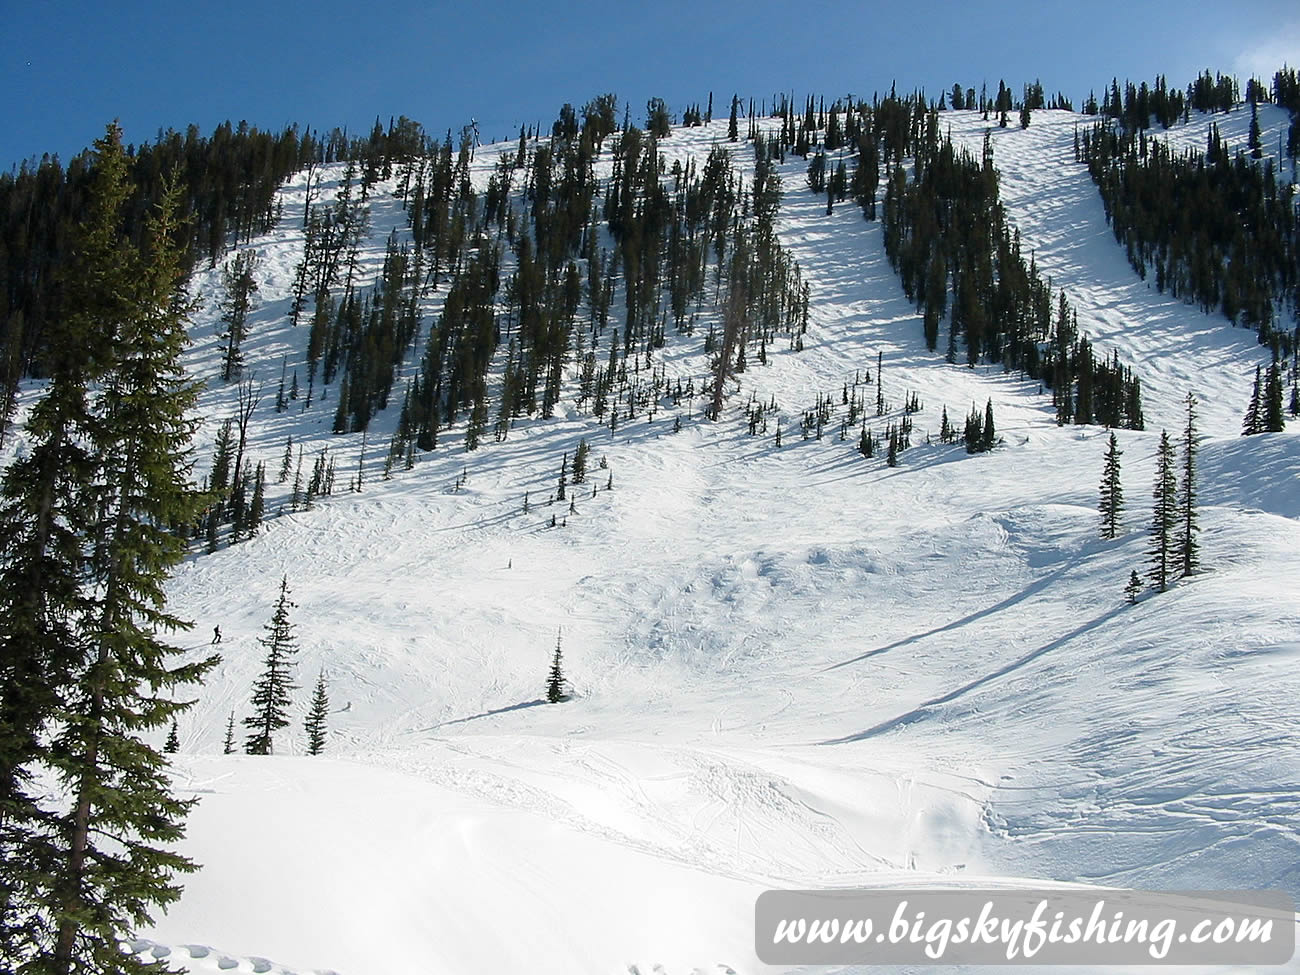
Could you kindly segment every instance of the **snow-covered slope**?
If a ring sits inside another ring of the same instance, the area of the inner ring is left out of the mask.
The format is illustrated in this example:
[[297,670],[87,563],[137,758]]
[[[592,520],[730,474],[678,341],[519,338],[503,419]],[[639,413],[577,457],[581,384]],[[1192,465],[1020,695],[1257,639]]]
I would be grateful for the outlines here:
[[[921,326],[884,257],[879,226],[807,192],[799,159],[786,164],[779,231],[813,289],[812,323],[803,353],[782,350],[746,371],[722,421],[704,421],[701,400],[610,431],[562,403],[555,419],[522,421],[506,440],[466,454],[456,427],[414,468],[382,481],[379,466],[395,409],[378,417],[369,438],[364,489],[270,521],[253,540],[187,561],[169,588],[176,612],[196,621],[195,652],[219,624],[224,660],[180,726],[179,787],[200,798],[184,848],[205,865],[137,947],[207,970],[373,973],[748,973],[760,970],[753,948],[753,900],[766,888],[1071,881],[1120,886],[1217,889],[1279,887],[1300,896],[1300,731],[1300,441],[1291,433],[1235,437],[1260,351],[1252,335],[1149,289],[1130,270],[1070,144],[1078,115],[1038,111],[1029,130],[993,131],[1005,205],[1040,267],[1068,292],[1099,352],[1116,346],[1143,378],[1148,433],[1119,432],[1128,505],[1122,538],[1097,539],[1096,495],[1106,431],[1057,425],[1039,387],[995,368],[950,366],[924,348]],[[311,456],[327,444],[342,469],[357,465],[360,435],[331,436],[334,389],[319,407],[274,412],[281,359],[302,369],[306,335],[285,322],[294,265],[302,253],[302,178],[286,185],[281,226],[259,241],[261,298],[244,352],[270,386],[252,425],[250,455],[275,471],[288,434]],[[1178,428],[1188,388],[1201,398],[1202,575],[1130,608],[1120,592],[1131,570],[1144,568],[1155,443],[1160,427]],[[328,758],[301,755],[305,689],[274,758],[220,755],[228,715],[243,718],[281,576],[293,590],[303,688],[326,672],[332,704]],[[915,392],[925,404],[899,468],[863,459],[832,423],[822,440],[798,438],[796,418],[880,354],[888,399]],[[985,456],[923,443],[945,404],[954,422],[991,397],[1005,446]],[[585,435],[608,465],[574,492],[576,511],[546,505],[563,455]],[[195,276],[208,308],[194,326],[194,373],[216,380],[216,270]],[[384,183],[374,193],[364,267],[376,274],[388,233],[406,220]],[[782,407],[785,441],[748,436],[741,408],[751,392]],[[668,158],[703,157],[726,133],[717,125],[677,131],[661,146]],[[541,703],[557,632],[576,697],[561,706]],[[214,381],[204,400],[203,451],[234,406],[234,389]],[[662,361],[698,384],[706,364],[669,338]],[[978,149],[985,126],[974,113],[947,113],[943,124]],[[506,147],[487,146],[473,164],[481,187]],[[743,142],[735,161],[753,171]]]

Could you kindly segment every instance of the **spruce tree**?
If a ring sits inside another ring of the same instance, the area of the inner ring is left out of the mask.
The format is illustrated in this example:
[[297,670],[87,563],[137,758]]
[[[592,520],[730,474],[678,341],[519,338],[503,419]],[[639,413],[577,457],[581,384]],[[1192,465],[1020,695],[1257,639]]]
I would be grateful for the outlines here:
[[1262,373],[1262,368],[1257,366],[1251,397],[1243,420],[1242,435],[1247,436],[1256,434],[1263,431],[1263,390],[1261,385]]
[[289,610],[297,606],[289,598],[286,575],[282,580],[280,591],[271,621],[264,626],[267,635],[258,640],[266,649],[263,674],[255,683],[252,701],[254,714],[244,720],[244,724],[251,732],[246,739],[245,752],[251,755],[272,755],[274,733],[288,725],[286,713],[290,703],[290,692],[297,688],[292,682],[290,670],[296,651],[296,638],[293,633],[294,625],[289,620]]
[[1143,585],[1141,580],[1136,570],[1132,570],[1130,577],[1126,585],[1124,590],[1127,600],[1131,604],[1136,604],[1138,597],[1142,591]]
[[1279,364],[1275,361],[1271,365],[1267,374],[1263,404],[1262,417],[1262,427],[1265,432],[1282,432],[1285,428],[1285,422],[1283,400],[1283,385]]
[[235,740],[235,718],[233,710],[228,718],[225,736],[223,743],[223,754],[231,754],[234,752]]
[[179,749],[179,740],[178,725],[176,719],[173,719],[171,725],[167,738],[164,745],[163,753],[172,754],[177,753]]
[[572,473],[572,483],[579,484],[585,481],[587,462],[590,450],[589,446],[585,438],[581,438],[575,452]]
[[1123,452],[1119,449],[1116,434],[1111,431],[1104,461],[1103,474],[1100,487],[1099,509],[1101,516],[1101,537],[1114,540],[1118,532],[1120,513],[1123,507],[1123,496],[1120,475],[1120,458]]
[[223,279],[226,295],[221,304],[223,321],[226,326],[221,336],[224,341],[222,379],[227,382],[235,378],[242,367],[243,358],[240,347],[245,334],[253,296],[259,291],[254,274],[257,264],[257,254],[253,251],[243,251],[236,255],[223,269]]
[[1190,575],[1197,569],[1199,546],[1195,538],[1199,530],[1197,512],[1195,459],[1200,438],[1196,428],[1196,398],[1189,392],[1186,398],[1186,419],[1182,444],[1182,466],[1178,495],[1178,529],[1176,539],[1176,555],[1182,576]]
[[557,631],[557,638],[554,653],[547,684],[547,702],[552,703],[558,703],[566,700],[565,683],[562,668],[561,637]]
[[1151,567],[1148,571],[1148,578],[1159,591],[1163,592],[1167,590],[1174,565],[1173,542],[1178,523],[1178,493],[1174,453],[1167,431],[1162,431],[1157,457],[1157,467],[1153,495],[1154,503],[1151,527],[1152,547],[1148,552]]
[[95,475],[95,457],[89,445],[90,387],[102,366],[91,339],[102,331],[99,319],[118,315],[118,295],[109,289],[92,287],[92,275],[117,282],[127,275],[128,253],[119,243],[116,219],[124,194],[125,166],[120,154],[110,154],[101,140],[89,218],[83,226],[75,263],[66,281],[69,302],[50,321],[49,380],[45,394],[32,407],[25,429],[30,449],[7,466],[0,489],[0,861],[7,874],[0,886],[0,958],[15,960],[24,953],[45,950],[46,927],[32,923],[42,895],[43,871],[37,869],[36,856],[48,856],[46,831],[51,824],[30,784],[48,753],[48,728],[61,708],[65,689],[85,651],[77,622],[83,597],[84,537],[78,526],[93,525],[97,515],[89,487]]
[[4,861],[36,867],[8,879],[6,917],[28,919],[17,956],[27,959],[26,970],[65,975],[74,972],[136,972],[141,964],[122,954],[117,939],[181,894],[172,877],[195,866],[173,850],[191,802],[174,798],[164,758],[138,736],[171,722],[188,704],[175,701],[175,690],[199,681],[216,658],[176,664],[180,652],[162,634],[190,628],[166,609],[165,583],[187,549],[179,527],[195,523],[203,497],[191,487],[188,445],[194,428],[187,416],[197,402],[197,387],[185,378],[181,362],[189,302],[182,296],[183,265],[176,242],[181,191],[176,183],[167,187],[136,248],[124,241],[127,159],[115,124],[96,145],[91,208],[68,298],[69,327],[91,353],[74,368],[80,382],[95,381],[87,412],[67,418],[80,426],[84,454],[62,472],[92,517],[73,523],[64,554],[78,563],[77,603],[59,622],[69,640],[55,660],[43,702],[57,701],[57,708],[43,715],[47,744],[37,758],[65,787],[44,809],[38,829],[5,837]]
[[316,684],[308,714],[304,724],[307,740],[307,751],[309,755],[319,755],[324,749],[327,733],[326,727],[329,705],[326,681],[321,670]]
[[996,436],[991,398],[987,402],[983,426],[981,431],[980,446],[980,451],[989,451],[996,445]]
[[292,468],[293,458],[293,439],[291,434],[287,439],[285,448],[278,476],[278,483],[285,483]]

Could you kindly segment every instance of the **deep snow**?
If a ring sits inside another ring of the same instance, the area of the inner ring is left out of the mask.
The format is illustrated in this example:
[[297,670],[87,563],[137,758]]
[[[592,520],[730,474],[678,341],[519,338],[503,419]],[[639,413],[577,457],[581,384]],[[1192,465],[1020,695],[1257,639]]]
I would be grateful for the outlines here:
[[[721,422],[669,407],[610,432],[563,403],[554,420],[521,421],[506,441],[466,454],[459,425],[411,470],[381,481],[379,468],[395,409],[375,420],[362,494],[338,490],[312,510],[271,519],[256,539],[185,562],[168,589],[176,612],[195,621],[195,652],[220,624],[224,660],[180,725],[179,788],[200,798],[183,848],[205,865],[137,946],[202,971],[337,971],[346,975],[489,972],[756,972],[751,913],[759,891],[777,887],[1072,882],[1154,888],[1282,888],[1300,897],[1300,752],[1294,705],[1300,694],[1300,447],[1294,434],[1236,437],[1260,349],[1251,335],[1146,287],[1129,268],[1070,140],[1080,115],[1037,111],[1028,130],[993,131],[1004,204],[1041,268],[1067,292],[1099,354],[1115,346],[1143,378],[1148,432],[1121,431],[1126,533],[1114,542],[1097,538],[1096,497],[1106,430],[1055,426],[1048,396],[999,368],[950,366],[924,348],[920,324],[884,257],[879,231],[849,202],[829,216],[790,157],[779,229],[813,289],[812,325],[803,353],[776,350],[768,367],[752,363]],[[309,460],[325,445],[339,458],[341,483],[356,464],[361,437],[330,435],[335,390],[310,411],[272,409],[282,356],[302,370],[307,330],[286,324],[293,268],[301,253],[303,181],[288,181],[280,227],[259,241],[261,294],[244,353],[267,388],[252,427],[251,456],[274,472],[290,432]],[[1131,569],[1144,570],[1154,449],[1161,426],[1177,429],[1188,388],[1200,398],[1203,574],[1130,608],[1120,592]],[[799,440],[796,418],[881,353],[888,399],[916,391],[925,405],[899,469],[863,459],[832,423],[822,440]],[[227,715],[244,716],[280,576],[288,576],[300,646],[295,724],[271,758],[220,755]],[[193,282],[206,307],[194,323],[193,373],[207,379],[199,470],[235,393],[216,379],[218,271],[202,270]],[[1004,445],[986,456],[923,443],[946,405],[954,422],[991,397]],[[546,496],[581,435],[610,469],[596,469],[563,528],[550,529]],[[323,668],[333,704],[327,757],[304,757],[301,728],[311,686]],[[365,270],[376,275],[390,229],[405,230],[405,216],[384,184],[373,194]],[[746,434],[742,409],[751,391],[782,406],[784,445]],[[670,163],[725,139],[725,123],[675,131],[661,147]],[[540,703],[557,632],[576,697],[561,706]],[[704,356],[672,335],[662,357],[673,374],[703,378]],[[946,113],[943,126],[977,150],[986,126],[975,113]],[[479,150],[474,181],[483,186],[505,144]],[[1171,136],[1203,142],[1206,118]],[[750,149],[739,143],[736,164],[751,173]],[[1282,121],[1265,114],[1265,146]],[[327,170],[326,199],[342,169]]]

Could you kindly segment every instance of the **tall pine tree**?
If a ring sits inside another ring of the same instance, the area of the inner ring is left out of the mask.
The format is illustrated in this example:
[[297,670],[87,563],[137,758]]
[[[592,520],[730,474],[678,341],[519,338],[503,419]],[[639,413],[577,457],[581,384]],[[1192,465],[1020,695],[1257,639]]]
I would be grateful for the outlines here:
[[1099,509],[1101,517],[1101,537],[1114,540],[1118,532],[1120,516],[1123,506],[1123,495],[1120,474],[1121,470],[1120,461],[1123,452],[1119,449],[1116,434],[1112,431],[1110,435],[1104,461],[1103,474],[1100,487]]
[[1166,592],[1174,567],[1174,537],[1178,524],[1178,491],[1175,463],[1174,450],[1167,432],[1162,431],[1157,457],[1156,477],[1153,492],[1154,505],[1151,527],[1152,547],[1148,552],[1151,567],[1148,571],[1148,578],[1159,591]]
[[1181,575],[1187,576],[1195,572],[1199,562],[1199,547],[1196,536],[1199,531],[1196,498],[1196,480],[1195,460],[1200,438],[1196,428],[1196,398],[1189,392],[1186,398],[1186,418],[1182,444],[1181,476],[1178,493],[1178,527],[1175,544],[1177,560]]
[[77,590],[62,589],[67,577],[53,572],[55,605],[46,596],[37,634],[57,626],[67,642],[37,677],[41,706],[56,705],[40,716],[46,745],[30,757],[62,782],[61,799],[48,801],[39,815],[5,819],[4,862],[24,866],[11,872],[6,892],[6,948],[25,960],[25,970],[54,973],[139,971],[139,963],[122,955],[117,939],[181,894],[172,877],[195,867],[173,849],[190,803],[173,797],[164,757],[139,736],[169,723],[188,705],[175,701],[175,690],[198,681],[216,658],[176,663],[181,652],[162,635],[191,625],[166,611],[165,582],[186,551],[182,531],[197,518],[201,497],[191,486],[188,447],[193,427],[186,417],[198,398],[181,365],[189,303],[182,298],[183,265],[176,242],[180,191],[171,186],[148,219],[139,249],[123,242],[127,159],[115,124],[96,145],[92,214],[82,237],[69,286],[66,327],[87,353],[69,353],[69,368],[83,392],[61,390],[54,411],[76,402],[65,435],[78,435],[80,454],[63,453],[63,469],[53,480],[86,518],[49,535],[44,549],[77,569]]
[[552,703],[558,703],[566,700],[565,687],[565,679],[563,675],[562,665],[561,636],[557,632],[557,639],[551,667],[548,678],[547,689],[547,702]]
[[280,591],[271,621],[264,626],[267,635],[258,640],[266,649],[263,674],[255,683],[252,701],[254,714],[244,719],[244,725],[250,729],[244,748],[249,755],[272,755],[274,733],[288,725],[286,713],[290,702],[290,691],[295,690],[290,671],[296,651],[296,639],[293,633],[294,626],[289,618],[289,610],[296,605],[289,598],[290,593],[286,577],[282,577]]
[[319,755],[324,749],[327,734],[326,727],[329,705],[326,680],[321,670],[314,691],[310,708],[304,724],[307,741],[307,751],[309,755]]

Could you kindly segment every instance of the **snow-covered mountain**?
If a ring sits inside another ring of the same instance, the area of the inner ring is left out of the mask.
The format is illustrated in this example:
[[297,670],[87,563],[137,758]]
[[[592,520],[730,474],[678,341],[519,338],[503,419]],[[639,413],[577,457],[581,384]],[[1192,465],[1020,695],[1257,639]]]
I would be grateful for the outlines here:
[[[745,371],[718,422],[706,420],[702,396],[611,429],[576,407],[577,364],[553,419],[521,419],[505,439],[466,453],[459,424],[410,469],[381,474],[397,405],[376,417],[367,436],[331,433],[337,388],[274,410],[282,363],[305,374],[306,327],[288,325],[295,266],[302,257],[306,175],[285,184],[278,227],[257,240],[259,295],[243,350],[250,374],[267,386],[249,429],[248,456],[276,472],[289,435],[309,463],[327,449],[343,482],[364,470],[360,494],[340,487],[309,510],[271,517],[253,539],[188,559],[169,585],[173,610],[192,621],[196,654],[219,625],[223,660],[180,725],[179,790],[199,798],[183,849],[203,864],[178,903],[133,947],[199,971],[336,971],[344,975],[452,973],[754,973],[753,901],[768,888],[1076,883],[1167,889],[1300,889],[1300,442],[1292,432],[1238,437],[1261,349],[1253,334],[1159,292],[1131,271],[1071,140],[1083,116],[1038,110],[1029,129],[992,130],[1004,205],[1041,271],[1067,293],[1098,352],[1116,349],[1142,379],[1147,431],[1119,431],[1127,505],[1121,538],[1098,538],[1097,489],[1108,430],[1056,425],[1049,395],[1001,367],[951,365],[925,348],[920,321],[884,255],[880,225],[806,190],[803,159],[785,162],[778,232],[811,287],[811,324],[801,352],[780,348]],[[1130,607],[1121,592],[1131,570],[1145,571],[1155,450],[1161,427],[1177,430],[1188,390],[1200,398],[1203,573]],[[244,718],[282,576],[290,583],[299,645],[294,723],[271,758],[221,754],[228,717]],[[837,399],[880,355],[887,398],[919,397],[912,445],[896,468],[863,457],[833,422],[821,438],[801,439],[797,420],[826,393]],[[219,382],[221,269],[199,270],[190,370],[205,380],[197,469],[206,470],[219,423],[236,412],[236,386]],[[358,254],[361,278],[377,277],[389,235],[410,236],[392,180],[371,190],[369,233]],[[753,175],[752,147],[726,141],[726,121],[675,131],[659,145],[669,167],[727,146],[746,181]],[[991,399],[1003,445],[986,455],[936,443],[943,407],[955,421]],[[318,672],[327,675],[332,709],[326,756],[305,756],[300,723]],[[707,356],[670,333],[653,366],[703,389]],[[584,436],[592,445],[592,475],[550,506],[561,460]],[[750,399],[778,404],[784,439],[750,435],[743,408]],[[976,112],[945,112],[944,129],[978,154],[988,126]],[[559,633],[572,700],[544,704],[545,681]],[[475,188],[483,190],[508,144],[480,147],[471,166]],[[1195,117],[1167,138],[1203,146],[1209,120]],[[1248,111],[1214,119],[1225,138],[1244,142]],[[1261,106],[1264,145],[1276,144],[1284,113]],[[324,167],[317,203],[331,199],[342,164]],[[290,484],[270,484],[269,510],[284,508]],[[446,287],[421,308],[426,333]]]

